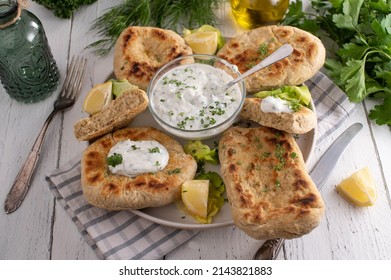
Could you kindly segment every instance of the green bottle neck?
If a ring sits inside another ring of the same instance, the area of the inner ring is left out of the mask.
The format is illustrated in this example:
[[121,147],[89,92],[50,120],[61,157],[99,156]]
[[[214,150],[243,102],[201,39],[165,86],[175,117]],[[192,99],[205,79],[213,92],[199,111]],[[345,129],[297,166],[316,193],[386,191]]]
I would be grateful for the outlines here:
[[2,25],[11,21],[18,15],[18,2],[15,0],[0,0],[0,25]]

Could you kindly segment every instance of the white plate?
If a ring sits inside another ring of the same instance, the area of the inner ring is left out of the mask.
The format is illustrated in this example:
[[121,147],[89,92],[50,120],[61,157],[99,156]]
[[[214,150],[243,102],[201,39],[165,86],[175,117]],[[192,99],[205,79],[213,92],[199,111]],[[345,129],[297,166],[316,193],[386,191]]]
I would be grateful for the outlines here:
[[[183,229],[206,229],[226,226],[233,225],[232,217],[228,203],[225,203],[217,215],[213,218],[213,222],[210,224],[199,224],[196,220],[181,209],[182,207],[178,204],[174,203],[163,207],[148,208],[140,210],[131,210],[134,214],[156,223],[166,226]],[[309,162],[311,156],[314,150],[316,135],[316,128],[307,133],[299,136],[297,140],[298,145],[302,151],[303,157],[306,163]],[[156,122],[147,109],[145,112],[135,118],[135,119],[131,124],[132,127],[143,126],[151,126],[163,131],[161,127]],[[203,142],[213,148],[213,143],[219,139],[217,136],[216,138],[205,140]],[[219,173],[219,166],[206,165],[207,170],[215,171]],[[184,145],[187,141],[173,136],[172,137],[177,140]],[[311,100],[311,105],[314,111],[315,111],[313,102]]]
[[[212,224],[200,224],[192,217],[182,210],[184,208],[178,203],[173,203],[169,205],[161,207],[147,208],[140,210],[129,210],[133,213],[150,221],[166,226],[182,229],[206,229],[234,225],[228,202],[223,206],[213,219]],[[305,162],[308,163],[311,157],[315,147],[316,133],[316,128],[305,134],[299,135],[296,141],[302,153]],[[148,109],[134,119],[134,121],[129,125],[133,127],[142,126],[151,126],[165,132],[153,118]],[[203,140],[203,143],[208,144],[212,149],[214,146],[214,142],[218,142],[219,136],[208,140]],[[219,166],[205,165],[206,170],[215,171],[220,173]],[[171,135],[175,139],[183,145],[188,141]],[[114,72],[105,80],[115,79]],[[312,110],[316,113],[313,101],[311,99],[311,104]]]

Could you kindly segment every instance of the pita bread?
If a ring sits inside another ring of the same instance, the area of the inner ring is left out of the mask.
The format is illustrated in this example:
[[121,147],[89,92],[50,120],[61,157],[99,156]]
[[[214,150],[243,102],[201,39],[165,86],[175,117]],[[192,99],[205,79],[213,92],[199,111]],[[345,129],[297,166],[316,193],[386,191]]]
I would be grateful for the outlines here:
[[191,48],[187,46],[183,38],[174,31],[151,27],[143,27],[133,26],[127,28],[122,32],[117,40],[114,50],[114,72],[117,79],[128,79],[128,81],[144,90],[146,90],[150,81],[159,68],[168,62],[178,57],[192,54]]
[[290,56],[251,75],[245,79],[246,87],[248,93],[253,93],[262,90],[274,89],[284,85],[297,85],[301,84],[312,77],[323,66],[326,55],[325,49],[320,39],[309,33],[295,27],[270,25],[258,28],[244,33],[233,38],[227,42],[217,55],[231,63],[237,65],[241,73],[246,71],[258,63],[264,58],[269,55],[281,46],[287,43],[291,44],[294,50]]
[[308,132],[316,127],[317,123],[317,118],[315,113],[311,110],[303,106],[296,112],[289,113],[283,112],[263,112],[260,108],[263,99],[259,98],[246,98],[242,109],[240,115],[242,119],[250,120],[258,123],[264,126],[273,128],[284,131],[289,133],[298,134],[303,134]]
[[94,139],[120,128],[127,126],[133,119],[144,111],[148,105],[148,98],[146,92],[136,87],[134,87],[112,101],[109,106],[97,114],[87,118],[82,119],[75,123],[74,128],[74,136],[80,141],[86,141]]
[[[135,209],[163,206],[171,203],[180,198],[180,192],[182,183],[193,178],[196,171],[197,165],[192,156],[185,154],[182,147],[178,142],[162,132],[152,127],[136,127],[132,128],[126,128],[107,135],[97,140],[93,143],[84,151],[81,162],[81,179],[83,192],[84,196],[89,203],[98,207],[110,210]],[[127,176],[112,174],[109,170],[106,161],[107,156],[111,148],[117,143],[126,139],[135,140],[156,140],[168,150],[169,156],[169,160],[167,166],[162,170],[155,173],[149,173],[141,174],[133,178]]]
[[301,153],[294,139],[290,134],[264,127],[250,128],[232,127],[223,133],[219,143],[219,157],[221,165],[221,173],[226,186],[227,193],[234,221],[237,226],[254,239],[293,238],[299,237],[313,230],[319,223],[324,212],[324,204],[321,196],[308,173]]

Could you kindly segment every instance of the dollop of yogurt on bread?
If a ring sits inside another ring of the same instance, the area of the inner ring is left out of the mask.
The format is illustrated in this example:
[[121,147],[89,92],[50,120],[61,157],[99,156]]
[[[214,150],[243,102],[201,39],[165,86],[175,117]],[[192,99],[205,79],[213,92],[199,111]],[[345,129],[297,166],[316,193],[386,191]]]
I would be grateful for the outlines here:
[[111,148],[108,154],[108,158],[116,157],[120,158],[113,164],[108,161],[109,170],[114,174],[132,177],[145,173],[154,173],[164,169],[168,163],[169,159],[169,153],[165,147],[157,141],[153,140],[149,141],[133,141],[128,139],[118,143]]
[[260,105],[260,108],[263,112],[268,113],[292,113],[293,111],[290,106],[289,102],[279,98],[271,96],[267,96],[266,98],[262,99],[262,101]]

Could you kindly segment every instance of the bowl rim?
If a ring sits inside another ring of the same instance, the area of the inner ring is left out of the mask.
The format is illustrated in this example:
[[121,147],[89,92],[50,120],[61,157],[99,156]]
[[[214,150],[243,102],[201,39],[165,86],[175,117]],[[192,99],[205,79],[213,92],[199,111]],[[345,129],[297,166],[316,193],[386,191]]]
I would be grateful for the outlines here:
[[[181,56],[170,61],[160,67],[151,80],[148,85],[147,90],[147,95],[149,100],[148,105],[149,110],[152,116],[156,119],[159,124],[161,123],[173,130],[189,134],[201,133],[217,129],[224,126],[228,123],[234,121],[239,114],[242,109],[247,94],[244,80],[238,82],[238,84],[242,94],[242,98],[240,103],[237,109],[227,118],[222,122],[216,125],[201,129],[182,129],[178,127],[172,125],[161,119],[152,108],[151,96],[153,96],[152,85],[157,83],[162,77],[161,73],[170,66],[181,60],[192,58],[200,58],[205,60],[209,60],[213,59],[221,62],[235,73],[238,77],[242,76],[237,66],[228,62],[224,59],[215,55],[201,54],[193,54],[191,55]],[[197,64],[197,62],[193,62],[189,64]],[[181,64],[177,66],[185,65],[186,64]]]

